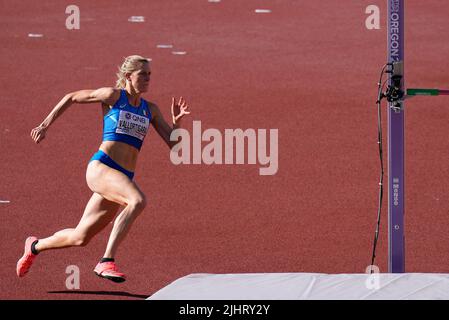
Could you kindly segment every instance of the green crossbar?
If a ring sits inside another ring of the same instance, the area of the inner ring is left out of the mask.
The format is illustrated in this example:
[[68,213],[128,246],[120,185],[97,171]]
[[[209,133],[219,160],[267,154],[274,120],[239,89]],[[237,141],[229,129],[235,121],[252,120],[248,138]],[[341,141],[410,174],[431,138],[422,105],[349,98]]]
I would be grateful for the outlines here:
[[411,88],[406,90],[406,94],[410,96],[422,95],[433,96],[438,96],[440,92],[439,91],[441,90],[437,89],[421,89]]

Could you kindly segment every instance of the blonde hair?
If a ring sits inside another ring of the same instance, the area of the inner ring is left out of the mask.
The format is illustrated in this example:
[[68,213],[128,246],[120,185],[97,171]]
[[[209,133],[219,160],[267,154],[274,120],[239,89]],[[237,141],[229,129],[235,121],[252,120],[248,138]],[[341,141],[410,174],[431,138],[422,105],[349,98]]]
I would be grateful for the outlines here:
[[116,88],[124,89],[126,86],[126,73],[131,73],[137,70],[145,63],[150,63],[151,59],[145,58],[139,55],[133,55],[126,57],[124,61],[120,67],[118,69],[118,73],[116,74],[118,78],[116,82]]

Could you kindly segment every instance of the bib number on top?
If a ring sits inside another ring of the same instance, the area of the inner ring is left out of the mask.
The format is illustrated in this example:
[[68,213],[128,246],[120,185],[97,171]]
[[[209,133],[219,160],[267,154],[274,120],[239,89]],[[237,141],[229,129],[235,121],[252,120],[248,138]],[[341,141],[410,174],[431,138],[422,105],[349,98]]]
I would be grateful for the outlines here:
[[119,114],[119,117],[116,130],[116,133],[125,134],[137,138],[142,141],[145,137],[148,130],[149,124],[149,119],[145,117],[127,111],[121,110]]

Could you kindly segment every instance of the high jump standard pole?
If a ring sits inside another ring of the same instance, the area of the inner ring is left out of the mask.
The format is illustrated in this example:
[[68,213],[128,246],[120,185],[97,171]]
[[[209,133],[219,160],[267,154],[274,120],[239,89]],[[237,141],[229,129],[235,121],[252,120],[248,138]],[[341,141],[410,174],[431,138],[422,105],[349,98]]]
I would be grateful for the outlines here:
[[[389,246],[388,265],[388,272],[393,273],[405,273],[405,245],[404,228],[405,192],[404,188],[405,184],[404,175],[405,156],[404,149],[404,103],[402,99],[393,103],[389,102],[388,115],[388,184],[389,188],[388,199],[389,206],[388,211],[389,231],[388,248]],[[388,63],[398,62],[403,63],[404,59],[404,0],[388,0]],[[404,77],[402,73],[402,78],[400,84],[400,89],[404,92]],[[390,73],[389,78],[389,84],[392,85],[392,76]]]

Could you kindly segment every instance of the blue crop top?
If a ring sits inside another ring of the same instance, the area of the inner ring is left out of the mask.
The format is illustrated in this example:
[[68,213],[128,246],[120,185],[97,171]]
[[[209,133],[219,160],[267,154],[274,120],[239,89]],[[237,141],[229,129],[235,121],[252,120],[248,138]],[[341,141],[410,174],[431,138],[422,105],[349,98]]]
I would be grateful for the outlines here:
[[118,100],[104,117],[103,128],[103,141],[119,141],[133,146],[140,150],[144,139],[148,131],[151,120],[151,113],[147,103],[144,99],[140,99],[140,103],[139,107],[132,106],[129,102],[125,90],[121,90],[119,99]]

